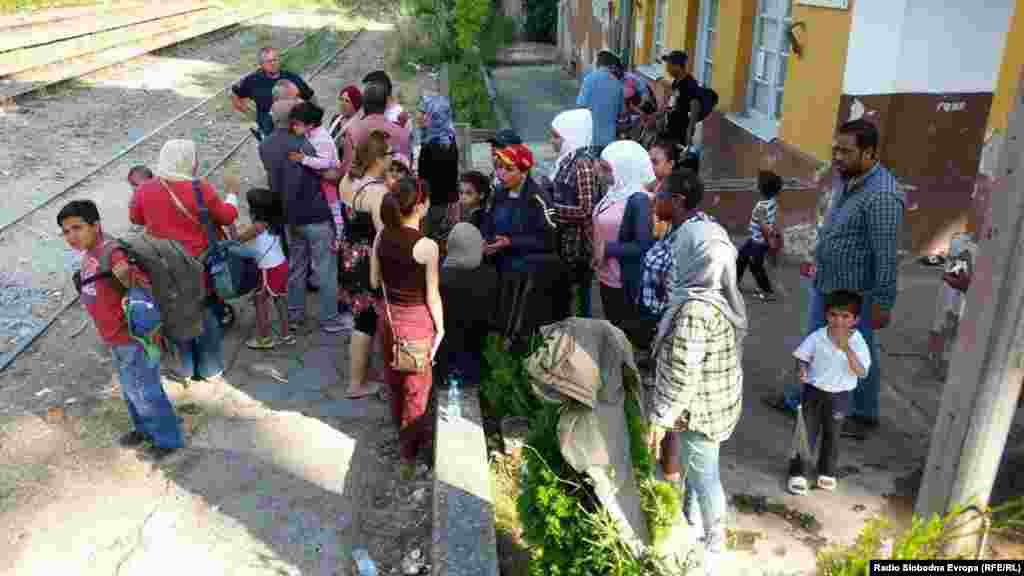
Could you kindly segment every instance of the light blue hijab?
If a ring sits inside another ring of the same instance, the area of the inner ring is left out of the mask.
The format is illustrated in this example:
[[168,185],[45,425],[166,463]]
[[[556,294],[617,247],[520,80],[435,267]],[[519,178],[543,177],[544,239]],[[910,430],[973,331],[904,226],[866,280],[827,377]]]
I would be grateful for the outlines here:
[[449,99],[442,95],[430,95],[421,97],[418,107],[418,110],[426,115],[426,126],[421,129],[420,138],[421,144],[436,143],[446,145],[454,143],[455,139],[455,132],[452,120],[452,113]]

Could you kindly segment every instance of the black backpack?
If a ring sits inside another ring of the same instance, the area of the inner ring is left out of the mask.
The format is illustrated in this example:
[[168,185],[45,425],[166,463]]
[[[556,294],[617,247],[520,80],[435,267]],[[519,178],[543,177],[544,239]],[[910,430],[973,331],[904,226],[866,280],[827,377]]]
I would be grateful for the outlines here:
[[696,121],[700,122],[707,118],[710,113],[714,110],[718,103],[719,99],[717,92],[710,88],[701,85],[701,117]]

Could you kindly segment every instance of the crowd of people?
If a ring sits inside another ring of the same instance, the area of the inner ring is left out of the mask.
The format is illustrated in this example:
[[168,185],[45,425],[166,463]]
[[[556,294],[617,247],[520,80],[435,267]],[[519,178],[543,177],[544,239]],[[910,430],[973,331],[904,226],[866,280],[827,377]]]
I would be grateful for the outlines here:
[[[195,185],[199,151],[191,141],[171,140],[164,145],[155,171],[133,168],[131,219],[153,236],[175,240],[193,257],[202,258],[221,238],[235,238],[258,269],[256,334],[245,344],[260,351],[295,344],[294,332],[307,323],[307,291],[317,291],[319,327],[326,333],[349,332],[347,398],[375,396],[383,382],[398,431],[403,473],[409,474],[429,443],[425,415],[434,381],[454,375],[469,384],[486,374],[481,350],[487,333],[498,332],[509,351],[525,351],[538,327],[573,316],[591,316],[598,297],[605,318],[629,337],[651,389],[651,445],[670,480],[686,469],[687,518],[703,525],[708,552],[721,553],[725,544],[725,497],[718,473],[718,447],[730,436],[742,412],[742,339],[749,329],[740,280],[749,266],[766,301],[774,294],[764,261],[778,249],[777,199],[784,181],[768,170],[757,178],[761,198],[752,212],[749,240],[738,250],[726,230],[702,210],[704,189],[699,173],[698,125],[710,102],[688,71],[686,54],[675,51],[664,57],[669,82],[659,86],[622,70],[615,55],[604,51],[583,82],[576,108],[559,113],[550,123],[550,141],[557,158],[549,173],[537,173],[533,152],[513,130],[499,130],[490,141],[494,173],[460,172],[450,104],[445,96],[425,95],[412,116],[396,103],[388,74],[378,70],[338,93],[338,113],[328,121],[312,90],[298,76],[279,70],[276,51],[264,49],[260,69],[232,90],[239,111],[256,104],[260,154],[268,184],[246,192],[251,224],[238,228],[239,185],[226,180],[223,200],[206,181]],[[859,120],[840,125],[833,153],[837,181],[819,230],[807,341],[795,352],[800,380],[774,405],[784,410],[803,405],[813,438],[822,437],[817,487],[835,488],[836,440],[847,413],[865,427],[878,426],[878,360],[872,330],[886,325],[895,298],[896,251],[903,205],[891,174],[877,162],[878,133],[873,124]],[[147,284],[147,273],[115,249],[109,279],[83,285],[83,300],[114,354],[136,430],[122,440],[127,446],[149,441],[157,458],[182,445],[176,418],[159,382],[159,360],[145,354],[123,291]],[[222,376],[223,300],[211,295],[198,337],[167,344],[181,356],[179,377],[208,381]],[[95,204],[74,200],[57,217],[70,245],[83,252],[82,278],[99,273],[106,243]],[[630,114],[643,114],[658,127],[657,137],[643,145],[620,128]],[[789,487],[805,493],[812,463],[797,455],[791,463]]]

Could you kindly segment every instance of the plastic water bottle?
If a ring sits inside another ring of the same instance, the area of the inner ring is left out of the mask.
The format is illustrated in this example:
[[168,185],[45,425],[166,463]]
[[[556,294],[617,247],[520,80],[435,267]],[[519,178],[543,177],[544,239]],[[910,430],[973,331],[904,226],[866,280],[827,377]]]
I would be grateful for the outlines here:
[[448,400],[447,413],[450,418],[461,418],[461,409],[462,395],[460,387],[461,381],[461,375],[456,371],[451,371],[448,376]]
[[354,572],[356,576],[378,576],[377,567],[369,555],[366,549],[360,548],[353,550],[352,555],[354,566]]

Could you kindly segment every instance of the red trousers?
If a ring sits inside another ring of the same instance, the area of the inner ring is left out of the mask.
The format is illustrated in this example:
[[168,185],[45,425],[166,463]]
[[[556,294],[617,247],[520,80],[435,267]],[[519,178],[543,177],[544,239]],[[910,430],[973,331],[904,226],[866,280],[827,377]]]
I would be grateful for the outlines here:
[[432,384],[432,370],[421,374],[395,371],[391,367],[394,335],[408,339],[432,338],[434,334],[433,320],[426,305],[406,306],[390,305],[391,326],[382,302],[378,310],[378,323],[377,334],[383,344],[385,360],[385,382],[389,388],[391,409],[393,420],[399,431],[400,454],[403,459],[410,461],[415,459],[419,450],[427,441],[430,427],[426,417],[426,412]]

